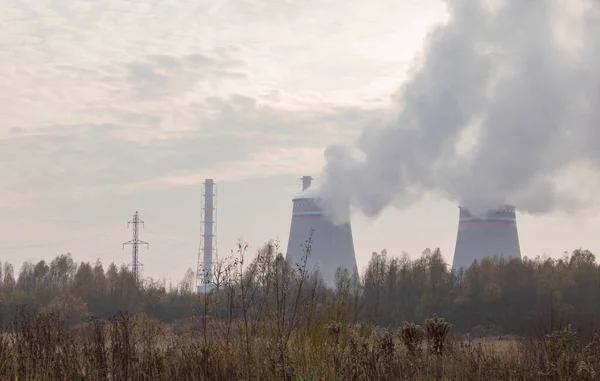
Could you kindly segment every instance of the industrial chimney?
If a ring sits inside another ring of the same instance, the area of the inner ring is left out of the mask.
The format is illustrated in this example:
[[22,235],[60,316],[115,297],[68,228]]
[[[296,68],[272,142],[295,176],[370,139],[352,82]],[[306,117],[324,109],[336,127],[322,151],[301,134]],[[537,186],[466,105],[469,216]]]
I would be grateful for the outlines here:
[[202,217],[202,227],[196,274],[196,288],[198,293],[202,293],[207,292],[213,289],[215,285],[215,281],[213,271],[213,259],[216,255],[217,248],[216,241],[216,184],[213,179],[206,179],[202,186],[202,201],[201,205]]
[[515,208],[512,206],[504,206],[494,210],[490,210],[482,216],[476,216],[470,213],[468,209],[460,207],[460,213],[458,231],[452,269],[457,270],[461,268],[467,268],[473,264],[474,260],[480,262],[483,258],[495,256],[509,258],[507,257],[521,258],[519,241],[516,220]]
[[326,218],[322,208],[323,203],[328,201],[320,197],[318,190],[310,189],[312,178],[308,176],[302,176],[302,183],[303,192],[297,197],[293,199],[293,212],[286,257],[287,262],[295,269],[303,264],[306,253],[305,247],[309,238],[311,238],[311,250],[306,261],[306,269],[310,272],[318,271],[327,286],[332,288],[335,284],[335,275],[338,268],[347,269],[352,276],[357,268],[350,221],[343,224],[335,224]]

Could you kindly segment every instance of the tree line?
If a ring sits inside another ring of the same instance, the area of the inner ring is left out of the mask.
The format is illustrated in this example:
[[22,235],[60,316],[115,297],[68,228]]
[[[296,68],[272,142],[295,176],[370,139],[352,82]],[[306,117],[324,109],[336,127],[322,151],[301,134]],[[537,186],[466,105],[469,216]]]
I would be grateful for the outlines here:
[[583,337],[591,337],[600,327],[600,268],[589,250],[576,250],[559,258],[542,257],[517,259],[487,258],[473,264],[465,270],[451,272],[444,261],[440,250],[424,250],[420,258],[412,260],[406,255],[396,258],[389,258],[385,252],[373,255],[363,277],[364,305],[367,311],[374,311],[378,323],[384,325],[396,325],[403,321],[420,321],[434,313],[443,316],[454,324],[455,329],[475,335],[492,335],[515,334],[526,336],[542,336],[571,324]]
[[121,311],[135,312],[144,312],[166,322],[189,315],[192,310],[192,293],[179,287],[166,287],[164,282],[148,278],[138,283],[129,269],[124,265],[120,267],[112,263],[105,269],[100,260],[93,264],[88,262],[76,263],[70,254],[60,254],[49,263],[43,260],[36,263],[24,262],[17,277],[11,263],[4,263],[0,268],[0,312],[6,317],[13,317],[19,307],[39,312],[60,312],[66,320],[76,322],[88,317],[109,318]]
[[406,254],[394,258],[385,252],[373,254],[364,272],[359,275],[338,270],[334,288],[327,288],[317,273],[309,271],[304,264],[287,264],[276,243],[269,242],[258,250],[252,259],[248,261],[247,246],[240,242],[237,251],[215,264],[216,288],[205,294],[195,293],[195,274],[190,268],[177,286],[167,286],[164,282],[150,279],[138,283],[126,266],[118,267],[112,262],[106,269],[100,261],[76,263],[70,254],[60,255],[50,262],[24,263],[17,276],[9,263],[0,264],[0,313],[10,317],[21,306],[40,312],[59,312],[66,321],[74,323],[92,317],[108,320],[120,311],[142,312],[168,324],[200,316],[222,319],[245,319],[249,316],[259,316],[269,310],[284,311],[288,319],[310,319],[316,316],[353,321],[368,321],[381,326],[397,327],[406,322],[420,322],[434,314],[444,317],[454,325],[454,330],[473,335],[544,335],[570,324],[584,337],[590,337],[600,328],[600,267],[591,251],[577,250],[560,258],[541,257],[517,259],[487,258],[457,272],[451,272],[439,249],[425,250],[419,258],[413,260]]

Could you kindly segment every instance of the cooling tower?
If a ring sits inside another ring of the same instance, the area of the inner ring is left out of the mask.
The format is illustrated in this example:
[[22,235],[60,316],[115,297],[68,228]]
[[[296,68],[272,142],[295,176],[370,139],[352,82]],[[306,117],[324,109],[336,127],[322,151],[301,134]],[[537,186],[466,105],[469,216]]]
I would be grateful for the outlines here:
[[494,210],[489,210],[484,216],[477,216],[473,215],[465,208],[460,207],[460,213],[458,231],[452,269],[456,270],[469,267],[477,259],[479,263],[483,258],[495,256],[502,257],[512,257],[521,258],[521,255],[516,222],[515,208],[511,206],[505,206]]
[[357,268],[350,221],[344,224],[334,224],[326,218],[321,207],[326,200],[320,197],[318,191],[309,188],[312,180],[309,176],[304,176],[302,180],[303,186],[303,194],[293,199],[293,213],[287,250],[286,259],[293,269],[302,264],[306,253],[305,246],[312,232],[311,251],[307,258],[306,267],[309,272],[318,271],[328,287],[333,287],[335,283],[335,274],[338,268],[347,268],[352,275]]

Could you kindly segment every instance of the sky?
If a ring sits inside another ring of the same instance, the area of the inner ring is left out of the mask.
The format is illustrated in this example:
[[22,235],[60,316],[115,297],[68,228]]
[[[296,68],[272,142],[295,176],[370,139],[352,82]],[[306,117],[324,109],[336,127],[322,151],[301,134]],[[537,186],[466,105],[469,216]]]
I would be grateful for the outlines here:
[[[411,65],[418,60],[426,36],[433,26],[446,20],[447,11],[443,2],[434,0],[381,0],[354,2],[338,0],[159,0],[45,0],[0,0],[0,174],[0,262],[11,262],[17,272],[24,261],[50,260],[59,254],[70,252],[75,261],[130,263],[132,250],[121,245],[132,238],[127,223],[137,209],[145,223],[140,237],[151,244],[139,252],[145,276],[179,282],[189,267],[196,268],[199,241],[201,185],[205,178],[214,178],[218,185],[217,235],[219,255],[229,254],[240,237],[250,244],[250,255],[265,242],[274,238],[285,249],[291,221],[292,197],[299,193],[301,175],[314,175],[316,184],[325,162],[324,151],[331,144],[348,144],[389,114],[389,106],[401,85],[409,78]],[[389,207],[374,219],[356,212],[351,219],[359,268],[364,269],[372,252],[386,249],[391,257],[407,252],[416,259],[424,249],[438,247],[451,264],[458,223],[458,207],[454,202],[431,195],[404,209]],[[517,215],[522,254],[558,256],[581,247],[600,252],[600,209],[591,206],[583,210],[534,216],[521,213]]]

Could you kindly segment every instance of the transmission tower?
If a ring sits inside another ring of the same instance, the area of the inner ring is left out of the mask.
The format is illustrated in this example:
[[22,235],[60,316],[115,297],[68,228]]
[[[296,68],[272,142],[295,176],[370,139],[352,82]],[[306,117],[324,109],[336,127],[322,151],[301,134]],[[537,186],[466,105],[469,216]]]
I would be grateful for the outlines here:
[[139,261],[139,245],[146,245],[149,249],[149,245],[147,242],[139,240],[139,227],[141,224],[144,228],[144,221],[139,220],[139,214],[137,210],[133,216],[133,220],[128,222],[128,229],[131,224],[133,227],[133,239],[122,244],[124,249],[125,245],[132,245],[132,261],[131,265],[132,272],[137,283],[139,280],[139,268],[143,266]]

